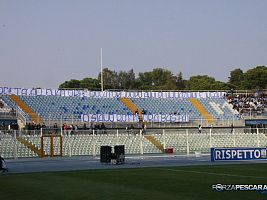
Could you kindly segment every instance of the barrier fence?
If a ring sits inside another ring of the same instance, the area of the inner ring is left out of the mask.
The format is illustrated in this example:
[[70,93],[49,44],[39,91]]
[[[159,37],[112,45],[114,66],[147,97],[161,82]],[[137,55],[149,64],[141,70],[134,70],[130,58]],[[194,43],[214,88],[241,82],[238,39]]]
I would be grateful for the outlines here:
[[[61,156],[76,156],[83,155],[94,156],[99,155],[101,146],[110,145],[108,146],[125,145],[126,154],[161,154],[167,149],[171,149],[174,154],[184,155],[197,154],[209,154],[211,147],[267,147],[267,129],[249,129],[243,128],[239,129],[226,128],[222,129],[214,128],[204,128],[201,130],[194,128],[189,129],[148,129],[144,130],[138,129],[89,130],[57,130],[49,129],[17,131],[0,131],[0,153],[3,157],[10,158],[33,157],[42,157],[39,155],[54,156],[59,156],[61,150]],[[53,143],[51,147],[51,137],[53,137]],[[61,139],[63,144],[59,145]],[[52,147],[53,153],[50,152]],[[43,153],[40,152],[42,148]]]

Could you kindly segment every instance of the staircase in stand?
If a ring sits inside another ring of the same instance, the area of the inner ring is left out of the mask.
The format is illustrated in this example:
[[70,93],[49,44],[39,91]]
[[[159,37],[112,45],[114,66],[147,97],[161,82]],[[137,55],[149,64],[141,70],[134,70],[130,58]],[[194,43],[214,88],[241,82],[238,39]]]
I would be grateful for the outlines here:
[[197,110],[206,121],[211,124],[213,123],[213,119],[212,115],[208,113],[208,112],[196,98],[191,98],[189,99],[190,101]]
[[151,143],[155,146],[161,151],[164,152],[164,146],[157,140],[156,139],[156,138],[151,135],[145,135],[144,137]]
[[21,137],[17,137],[16,139],[22,144],[26,146],[28,148],[34,152],[40,157],[41,157],[44,155],[44,151],[42,154],[42,151],[34,146],[33,144],[26,140]]
[[43,121],[40,116],[39,117],[37,113],[36,113],[25,103],[16,95],[12,94],[11,96],[10,94],[10,97],[24,112],[30,116],[33,122],[38,123],[42,123]]
[[134,115],[137,111],[138,113],[139,122],[142,123],[143,121],[142,115],[142,111],[139,109],[138,108],[129,98],[120,98],[120,100]]

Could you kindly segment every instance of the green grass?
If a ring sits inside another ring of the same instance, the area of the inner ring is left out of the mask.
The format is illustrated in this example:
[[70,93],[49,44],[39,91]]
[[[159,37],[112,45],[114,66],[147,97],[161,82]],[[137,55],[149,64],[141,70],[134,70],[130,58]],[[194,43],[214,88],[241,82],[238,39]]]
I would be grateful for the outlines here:
[[[259,199],[267,199],[267,194],[261,194],[255,191],[244,191],[238,192],[232,191],[216,192],[211,189],[211,185],[216,183],[231,184],[267,184],[267,164],[250,164],[246,165],[231,165],[209,166],[174,167],[156,168],[120,169],[63,172],[20,174],[0,174],[0,193],[1,199],[15,200],[27,200],[32,199],[39,200],[62,199],[66,200],[70,199],[111,200],[115,199],[132,200],[138,200],[149,199],[153,200],[162,199],[166,200],[187,199]],[[236,176],[221,175],[223,174],[231,174]],[[212,173],[219,173],[217,175]]]

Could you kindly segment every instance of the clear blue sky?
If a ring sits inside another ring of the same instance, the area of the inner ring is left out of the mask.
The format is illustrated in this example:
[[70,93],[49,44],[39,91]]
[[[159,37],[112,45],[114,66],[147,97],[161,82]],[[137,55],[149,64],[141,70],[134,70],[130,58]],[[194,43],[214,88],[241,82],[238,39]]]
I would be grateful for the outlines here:
[[194,75],[208,75],[223,81],[227,81],[230,71],[236,68],[240,68],[245,71],[257,65],[267,65],[267,0],[261,0],[130,0],[4,0],[0,0],[0,86],[32,87],[55,88],[61,83],[72,78],[79,79],[86,77],[96,78],[100,68],[100,48],[103,47],[103,66],[117,71],[134,69],[135,73],[149,71],[156,67],[163,67],[170,70],[175,74],[182,72],[186,79]]

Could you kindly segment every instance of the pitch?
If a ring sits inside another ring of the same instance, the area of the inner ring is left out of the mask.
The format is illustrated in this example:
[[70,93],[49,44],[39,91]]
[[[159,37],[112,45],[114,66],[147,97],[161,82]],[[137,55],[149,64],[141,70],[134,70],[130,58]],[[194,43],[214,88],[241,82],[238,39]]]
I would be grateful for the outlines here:
[[[88,161],[88,158],[83,157],[78,159],[77,158],[45,160],[11,160],[7,163],[10,165],[11,173],[0,174],[1,198],[6,199],[19,199],[23,200],[36,199],[92,199],[96,200],[105,199],[113,200],[118,199],[125,199],[129,200],[144,199],[154,200],[161,199],[265,199],[267,194],[256,191],[227,191],[217,192],[212,189],[212,185],[218,184],[267,184],[267,162],[256,163],[248,162],[239,162],[236,164],[222,163],[218,164],[212,164],[208,161],[208,157],[193,158],[175,157],[137,157],[129,158],[125,165],[100,164],[97,158],[91,159],[92,163]],[[34,165],[38,166],[43,164],[45,168],[40,167],[40,172],[23,171],[19,172],[19,168],[23,166],[28,168],[32,165],[31,171],[35,171]],[[50,167],[55,167],[55,170],[43,170]],[[170,164],[161,166],[162,161]]]

